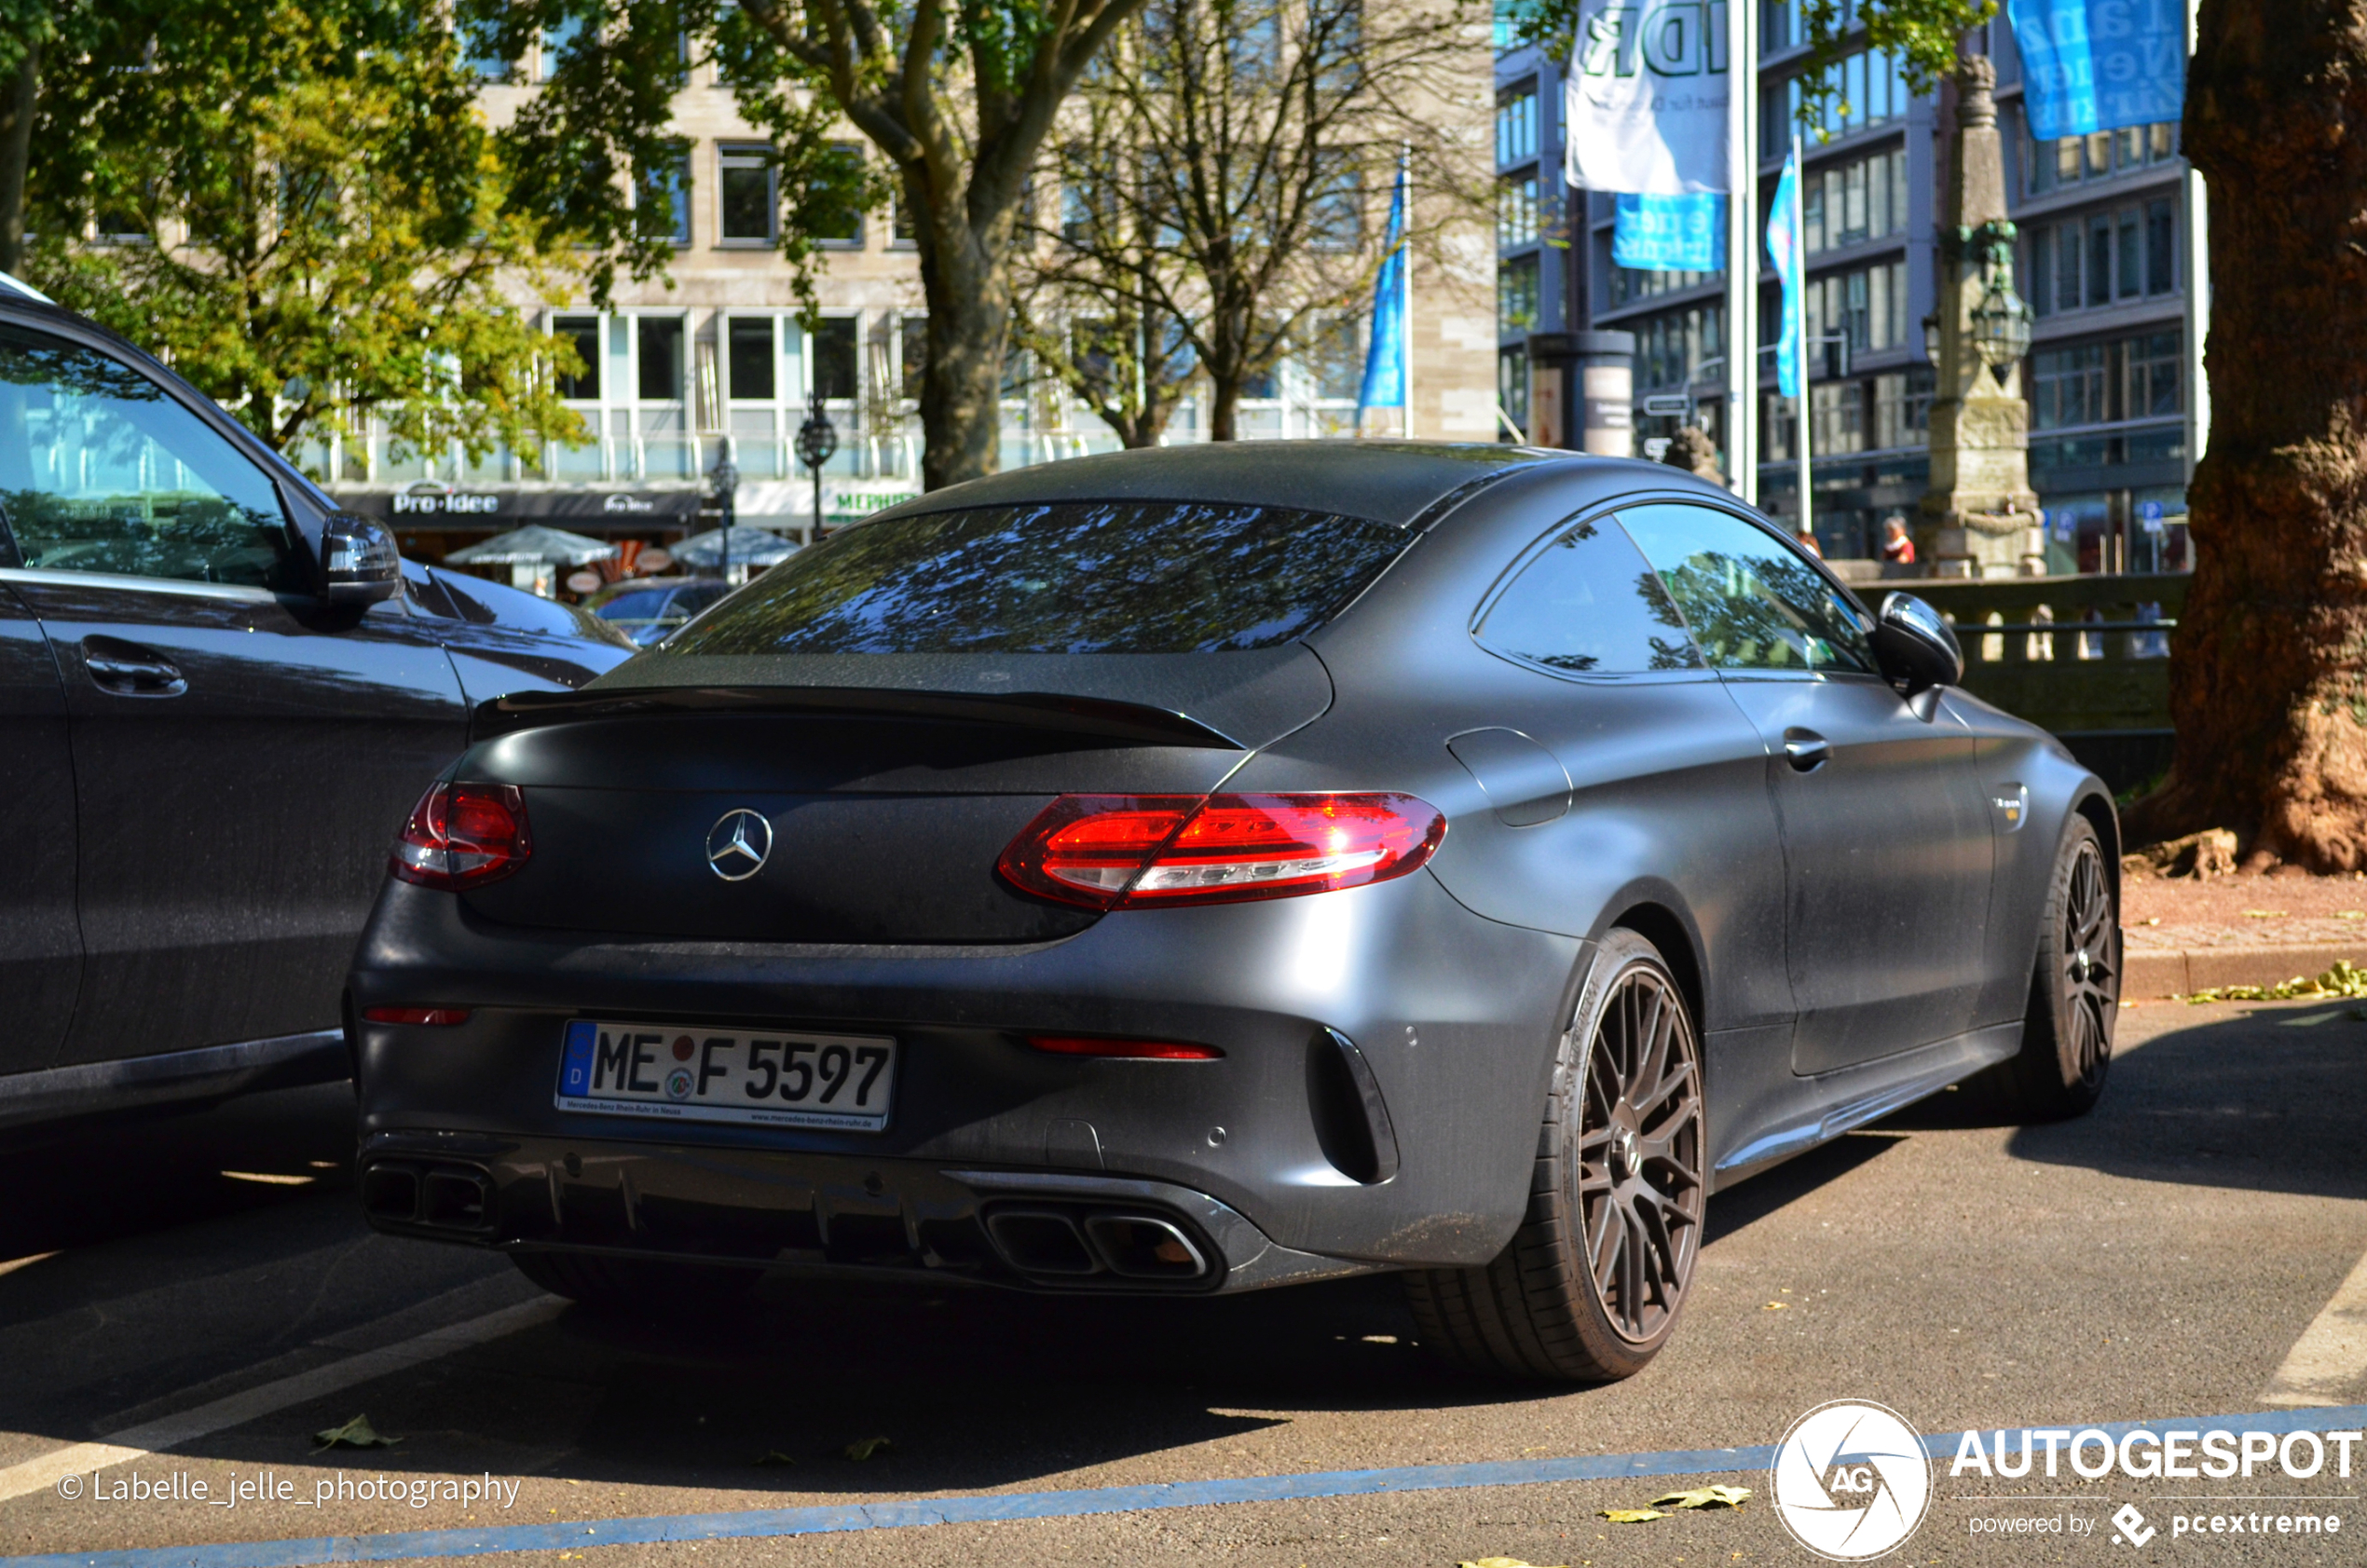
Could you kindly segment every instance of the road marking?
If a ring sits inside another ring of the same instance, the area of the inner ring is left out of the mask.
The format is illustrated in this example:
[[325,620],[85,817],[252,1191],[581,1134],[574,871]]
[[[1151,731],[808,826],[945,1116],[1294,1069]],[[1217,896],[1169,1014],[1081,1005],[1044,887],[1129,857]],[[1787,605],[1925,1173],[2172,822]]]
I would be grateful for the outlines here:
[[94,1441],[74,1445],[0,1469],[0,1502],[48,1489],[63,1477],[98,1470],[168,1450],[210,1434],[527,1329],[557,1316],[568,1304],[557,1297],[542,1296],[479,1317],[229,1395],[184,1412],[151,1421]]
[[2262,1398],[2268,1405],[2288,1408],[2333,1405],[2367,1374],[2367,1257],[2363,1257],[2297,1340]]
[[[1764,1470],[1773,1464],[1774,1447],[1766,1446],[1255,1477],[1033,1493],[1002,1493],[719,1513],[557,1521],[525,1525],[0,1558],[0,1568],[310,1568],[320,1564],[417,1560],[686,1541],[771,1538],[944,1524],[1080,1517],[1221,1505],[1581,1481],[1646,1479]],[[2367,1425],[2367,1405],[2334,1409],[2173,1419],[2178,1426],[2272,1432]],[[1925,1452],[1937,1460],[1954,1455],[1966,1434],[1952,1432],[1925,1438]],[[2132,1429],[2163,1430],[2170,1422],[2155,1420],[2096,1425],[2115,1440]]]

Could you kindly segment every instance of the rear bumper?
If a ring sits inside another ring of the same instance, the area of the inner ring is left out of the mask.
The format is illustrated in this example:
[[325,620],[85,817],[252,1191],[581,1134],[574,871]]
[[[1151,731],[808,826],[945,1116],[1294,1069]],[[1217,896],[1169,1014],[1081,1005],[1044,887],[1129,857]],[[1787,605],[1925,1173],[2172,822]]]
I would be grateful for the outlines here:
[[795,1273],[909,1277],[1061,1292],[1224,1294],[1368,1271],[1382,1266],[1313,1255],[1279,1247],[1235,1210],[1204,1193],[1171,1183],[1070,1173],[948,1169],[927,1162],[540,1139],[512,1140],[383,1133],[368,1139],[360,1160],[364,1209],[374,1228],[391,1234],[511,1250],[557,1248],[689,1261],[746,1262]]
[[[862,1193],[869,1176],[894,1192],[909,1255],[929,1256],[920,1227],[937,1207],[988,1203],[976,1173],[1155,1184],[1178,1214],[1213,1204],[1279,1251],[1354,1264],[1452,1266],[1485,1262],[1502,1249],[1524,1212],[1547,1076],[1583,943],[1473,917],[1426,874],[1303,899],[1115,915],[1063,941],[1020,947],[902,949],[591,938],[475,920],[451,896],[393,882],[372,915],[350,981],[355,1016],[370,1005],[468,1007],[458,1027],[360,1026],[356,1048],[365,1150],[472,1149],[499,1194],[503,1244],[655,1247],[615,1231],[597,1243],[570,1231],[563,1182],[540,1238],[512,1225],[509,1195],[567,1166],[646,1159],[672,1183],[685,1168],[734,1173],[690,1210],[720,1235],[746,1218],[780,1254],[830,1253],[831,1201],[773,1192]],[[879,1134],[654,1121],[559,1111],[553,1104],[565,1022],[579,1016],[895,1035],[903,1052],[888,1128]],[[1217,1044],[1221,1061],[1132,1061],[1052,1057],[1027,1048],[1026,1032],[1132,1035]],[[1225,1242],[1204,1219],[1231,1289],[1257,1245]],[[1359,1127],[1395,1145],[1395,1166],[1357,1142]],[[1344,1070],[1339,1037],[1352,1043],[1361,1073]]]

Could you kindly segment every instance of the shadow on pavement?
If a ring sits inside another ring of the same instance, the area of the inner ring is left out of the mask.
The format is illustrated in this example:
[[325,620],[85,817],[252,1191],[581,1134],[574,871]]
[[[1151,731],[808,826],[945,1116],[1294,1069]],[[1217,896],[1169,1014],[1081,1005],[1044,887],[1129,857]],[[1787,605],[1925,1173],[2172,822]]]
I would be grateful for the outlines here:
[[2173,1029],[2114,1059],[2103,1098],[2087,1117],[2017,1129],[2006,1147],[2016,1158],[2081,1166],[2140,1179],[2346,1198],[2367,1197],[2367,1157],[2362,1157],[2362,1132],[2367,1126],[2367,1022],[2352,1016],[2360,1004],[2344,1002],[2273,1007]]

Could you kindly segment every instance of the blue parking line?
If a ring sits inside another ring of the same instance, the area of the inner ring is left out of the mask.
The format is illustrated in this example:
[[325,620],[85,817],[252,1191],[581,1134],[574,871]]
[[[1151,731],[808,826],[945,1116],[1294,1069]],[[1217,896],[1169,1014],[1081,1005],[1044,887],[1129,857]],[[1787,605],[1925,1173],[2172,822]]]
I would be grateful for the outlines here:
[[[672,1542],[766,1538],[960,1523],[1079,1517],[1232,1504],[1764,1470],[1774,1459],[1772,1444],[1748,1447],[1285,1475],[1059,1492],[992,1494],[717,1513],[568,1521],[526,1525],[0,1558],[0,1568],[310,1568],[317,1564],[385,1561]],[[2100,1425],[2116,1438],[2129,1430],[2220,1427],[2276,1432],[2367,1427],[2367,1405]],[[1926,1451],[1941,1461],[1955,1455],[1963,1433],[1927,1437]]]

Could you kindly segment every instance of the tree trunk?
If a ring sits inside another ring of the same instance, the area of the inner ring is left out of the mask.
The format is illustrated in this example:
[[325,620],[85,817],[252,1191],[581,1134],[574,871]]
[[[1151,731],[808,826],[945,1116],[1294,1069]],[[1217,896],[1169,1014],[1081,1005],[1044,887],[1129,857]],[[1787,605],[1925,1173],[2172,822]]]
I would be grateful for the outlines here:
[[2217,825],[2237,829],[2256,866],[2274,857],[2319,871],[2367,868],[2367,0],[2203,0],[2183,126],[2185,150],[2209,183],[2213,320],[2207,345],[2214,427],[2189,496],[2196,569],[2171,650],[2175,762],[2165,786],[2128,813],[2131,843]]
[[12,80],[5,84],[5,97],[0,97],[0,271],[14,275],[21,270],[25,231],[25,203],[31,135],[35,112],[42,46],[38,39],[26,43],[24,55]]
[[927,361],[919,402],[924,439],[922,487],[928,492],[995,472],[999,469],[1002,380],[1008,343],[1012,299],[1007,241],[997,245],[979,227],[955,214],[952,221],[931,221],[921,258],[927,322]]

